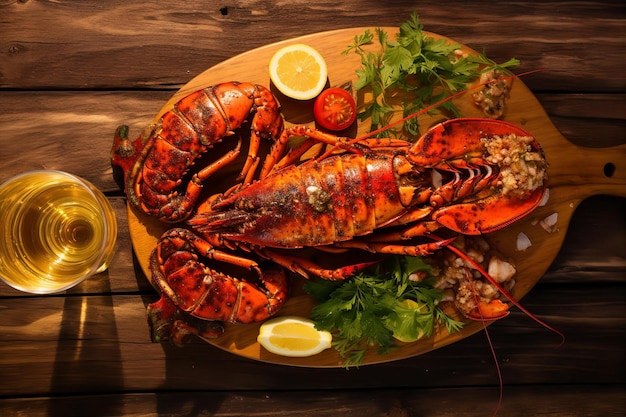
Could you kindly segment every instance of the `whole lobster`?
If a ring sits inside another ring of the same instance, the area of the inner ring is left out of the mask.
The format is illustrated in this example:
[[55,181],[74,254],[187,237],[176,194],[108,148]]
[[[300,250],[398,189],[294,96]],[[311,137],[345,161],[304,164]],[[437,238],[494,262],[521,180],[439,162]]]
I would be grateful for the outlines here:
[[[243,180],[222,194],[213,194],[198,207],[194,216],[186,222],[196,233],[186,228],[172,228],[161,237],[151,257],[153,280],[162,292],[162,299],[148,308],[154,328],[171,328],[172,338],[177,339],[177,331],[196,332],[185,320],[177,318],[173,327],[171,316],[179,309],[204,320],[222,320],[244,323],[263,320],[276,313],[287,296],[287,278],[282,270],[261,265],[264,259],[305,276],[312,274],[328,279],[343,279],[370,265],[365,262],[328,269],[287,249],[311,247],[327,250],[361,249],[370,252],[419,256],[428,254],[450,243],[454,238],[418,240],[442,227],[463,234],[481,234],[497,230],[526,215],[541,202],[546,188],[547,166],[541,147],[531,134],[510,123],[488,119],[453,119],[434,126],[413,144],[402,140],[365,138],[357,140],[341,138],[302,126],[283,129],[277,112],[271,114],[272,128],[264,131],[276,142],[266,159],[258,179],[252,183],[253,174],[242,171]],[[166,160],[173,154],[171,146],[205,149],[211,145],[197,144],[206,133],[189,136],[193,146],[165,138],[162,129],[154,129],[138,157],[130,161],[120,157],[120,140],[115,141],[113,162],[125,169],[126,191],[134,205],[149,213],[172,221],[187,218],[199,196],[200,180],[234,159],[228,154],[193,176],[182,199],[171,187],[180,186],[183,175],[196,157],[196,153],[189,152],[183,168],[167,179],[156,205],[152,197],[159,184],[149,185],[146,179],[155,168],[145,161]],[[227,275],[212,268],[200,257],[239,266],[255,272],[259,284]],[[314,144],[326,143],[331,151],[298,164],[301,155]],[[247,166],[257,167],[256,144],[260,136],[254,126]],[[286,144],[291,136],[302,136],[307,139],[297,148],[284,155]],[[220,334],[218,325],[201,334],[210,337]],[[211,89],[240,88],[238,83],[227,83]],[[493,317],[502,313],[501,303],[494,307]],[[256,256],[244,256],[232,249],[240,249]],[[162,330],[157,338],[167,337],[167,330]],[[257,114],[252,118],[267,127]],[[262,103],[275,103],[265,95]],[[265,91],[257,85],[253,91]],[[167,151],[160,142],[168,142]]]
[[[266,248],[290,248],[333,246],[337,248],[356,248],[376,252],[417,256],[427,254],[449,242],[441,241],[416,245],[390,244],[430,233],[442,226],[459,233],[472,235],[486,233],[499,229],[526,215],[538,205],[544,193],[546,163],[539,145],[530,134],[509,123],[487,119],[453,119],[433,127],[413,145],[401,140],[373,139],[350,143],[328,134],[301,126],[288,129],[288,134],[302,136],[340,147],[343,153],[310,160],[300,165],[289,164],[275,169],[262,179],[224,195],[217,195],[199,207],[197,214],[187,222],[216,246],[225,241],[256,252],[304,275],[306,270],[327,279],[343,279],[347,275],[343,269],[321,270],[304,259],[296,262],[292,256],[279,254]],[[442,184],[433,186],[434,174],[441,174]],[[511,155],[496,164],[500,151]],[[511,181],[521,186],[506,188],[502,181]],[[495,156],[489,153],[494,142],[500,143],[494,147]],[[511,167],[521,159],[521,167]],[[383,235],[381,229],[394,230]],[[528,169],[535,171],[530,179]],[[533,181],[528,187],[524,182]]]

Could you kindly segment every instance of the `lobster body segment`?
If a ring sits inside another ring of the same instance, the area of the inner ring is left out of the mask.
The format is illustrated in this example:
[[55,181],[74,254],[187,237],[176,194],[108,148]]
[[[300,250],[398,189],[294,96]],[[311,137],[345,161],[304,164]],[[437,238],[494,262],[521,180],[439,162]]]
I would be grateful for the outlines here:
[[[367,148],[362,142],[356,151],[348,150],[341,154],[310,160],[300,165],[289,165],[258,181],[200,208],[196,216],[189,221],[201,233],[218,234],[225,239],[262,247],[295,248],[336,244],[373,233],[382,228],[412,223],[417,225],[408,236],[428,233],[442,226],[463,234],[480,234],[495,231],[526,215],[540,203],[544,195],[547,164],[541,148],[529,133],[510,123],[480,119],[454,119],[435,126],[414,144],[390,149],[383,144]],[[329,139],[315,131],[305,133],[313,138]],[[426,219],[435,223],[425,229],[421,226]],[[441,183],[434,183],[436,177],[441,178]]]
[[362,155],[349,153],[339,156],[333,156],[319,161],[311,160],[299,166],[292,165],[248,186],[213,205],[208,212],[200,212],[190,221],[202,233],[220,233],[226,239],[246,242],[253,245],[280,248],[295,248],[328,245],[371,233],[378,228],[396,219],[407,211],[399,194],[396,176],[393,169],[394,160],[401,157],[391,154]]

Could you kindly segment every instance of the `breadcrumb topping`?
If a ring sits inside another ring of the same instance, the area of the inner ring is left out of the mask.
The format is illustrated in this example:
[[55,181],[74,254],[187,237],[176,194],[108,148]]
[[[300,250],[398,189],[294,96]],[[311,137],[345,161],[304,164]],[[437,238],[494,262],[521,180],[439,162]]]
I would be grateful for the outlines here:
[[[469,316],[477,307],[478,302],[487,304],[493,300],[501,299],[502,295],[496,287],[490,283],[469,263],[450,251],[441,251],[429,259],[434,261],[429,263],[436,278],[434,286],[439,289],[444,291],[445,296],[443,301],[451,301],[462,314]],[[459,236],[453,244],[464,252],[474,261],[486,269],[493,278],[509,292],[515,284],[514,276],[516,272],[514,265],[504,260],[493,252],[489,244],[482,237],[473,237]]]

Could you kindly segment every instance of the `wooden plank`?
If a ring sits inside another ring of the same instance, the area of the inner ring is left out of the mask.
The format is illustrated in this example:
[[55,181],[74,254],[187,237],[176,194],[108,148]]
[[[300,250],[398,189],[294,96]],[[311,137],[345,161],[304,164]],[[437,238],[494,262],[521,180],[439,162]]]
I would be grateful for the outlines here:
[[[497,406],[498,389],[494,387],[475,387],[476,388],[406,389],[355,390],[279,391],[263,390],[232,393],[219,391],[169,392],[149,393],[126,393],[122,395],[97,395],[21,398],[0,400],[0,410],[5,415],[27,415],[31,417],[61,415],[66,417],[92,415],[96,409],[100,415],[114,415],[130,417],[153,415],[208,415],[215,417],[247,416],[252,417],[334,417],[338,415],[349,417],[406,417],[416,415],[447,417],[470,417],[492,415]],[[513,417],[550,417],[554,416],[585,417],[592,416],[623,417],[625,394],[622,385],[569,385],[556,387],[523,387],[517,386],[505,387],[504,399],[498,415]]]
[[[172,92],[74,92],[66,93],[44,92],[3,92],[0,104],[0,170],[0,182],[18,173],[34,169],[59,169],[79,175],[92,182],[106,193],[120,190],[113,181],[110,160],[110,152],[115,130],[121,124],[127,123],[134,127],[131,133],[138,136],[167,99],[171,96]],[[33,115],[37,115],[37,122],[33,122]]]
[[[20,172],[33,169],[62,169],[84,177],[106,192],[114,192],[119,190],[112,178],[109,156],[115,130],[120,124],[129,124],[132,137],[138,136],[172,95],[174,91],[56,92],[25,92],[11,91],[2,93],[0,107],[0,182]],[[580,145],[602,147],[619,145],[625,142],[625,128],[623,115],[626,111],[624,95],[601,94],[589,95],[570,94],[562,95],[542,93],[537,96],[557,128],[572,142]],[[33,123],[33,114],[37,114],[37,123]]]
[[[28,309],[24,309],[24,299],[8,297],[2,301],[4,321],[0,326],[0,396],[31,395],[46,392],[62,394],[104,393],[108,391],[213,390],[263,389],[270,386],[276,389],[332,389],[381,388],[392,384],[398,387],[494,386],[498,383],[495,367],[484,334],[480,333],[459,342],[426,354],[381,366],[367,366],[352,370],[303,368],[274,365],[243,359],[195,339],[183,348],[150,342],[145,316],[145,305],[156,298],[149,295],[102,295],[41,297],[28,299]],[[624,284],[563,286],[539,285],[524,299],[525,306],[565,334],[565,344],[559,348],[560,338],[518,312],[490,326],[489,331],[506,385],[587,383],[610,384],[624,382],[625,374],[622,342],[626,334],[626,318],[623,301],[626,294]]]
[[[225,6],[218,4],[199,10],[195,4],[181,1],[170,7],[151,1],[136,3],[91,0],[78,3],[21,1],[2,6],[0,33],[7,34],[0,39],[0,88],[21,89],[57,88],[66,89],[96,89],[125,87],[168,88],[181,85],[205,69],[237,54],[267,44],[327,29],[368,26],[397,26],[408,19],[412,11],[417,10],[426,29],[452,38],[478,50],[485,49],[490,57],[502,62],[514,56],[522,60],[522,71],[547,67],[550,71],[534,76],[528,85],[533,89],[596,91],[620,90],[626,78],[620,64],[626,50],[623,34],[625,10],[619,3],[606,1],[573,2],[565,1],[527,1],[492,4],[487,7],[473,7],[464,1],[429,2],[397,1],[377,10],[375,20],[359,0],[345,0],[339,8],[336,2],[313,3],[302,0],[293,0],[287,8],[277,1],[263,2],[235,1]],[[281,30],[267,30],[279,26]]]
[[[121,225],[118,254],[110,270],[59,296],[28,296],[0,285],[0,409],[1,415],[93,415],[128,415],[175,414],[324,416],[328,415],[389,416],[429,415],[456,416],[491,415],[497,402],[498,388],[493,361],[482,334],[425,355],[390,364],[347,371],[291,368],[244,360],[200,341],[183,348],[149,342],[144,306],[156,297],[135,262],[126,225],[125,200],[112,180],[108,156],[113,131],[121,122],[129,123],[135,136],[180,86],[210,66],[257,46],[327,29],[373,25],[397,26],[416,8],[426,29],[456,39],[501,61],[513,56],[523,60],[520,70],[549,69],[523,79],[539,99],[558,129],[575,144],[595,147],[614,146],[625,142],[624,71],[626,9],[618,2],[527,1],[494,3],[478,8],[463,0],[414,2],[405,0],[384,3],[372,21],[371,10],[358,0],[314,3],[294,0],[286,8],[280,1],[253,2],[241,0],[199,8],[195,3],[176,1],[165,7],[158,1],[128,2],[120,1],[44,2],[8,0],[0,3],[0,181],[26,169],[49,168],[68,170],[89,179],[109,194]],[[565,346],[555,349],[559,338],[517,313],[489,327],[505,380],[504,403],[499,415],[516,416],[592,415],[623,416],[626,402],[623,342],[625,330],[625,199],[600,196],[584,201],[574,213],[562,250],[544,277],[524,300],[524,304],[567,335]]]
[[[578,283],[584,282],[589,283],[601,282],[611,276],[622,283],[626,283],[626,275],[624,271],[626,265],[626,199],[604,196],[597,196],[582,202],[575,212],[567,232],[565,243],[542,282],[551,283],[565,282]],[[607,274],[595,275],[598,270],[605,270]]]
[[626,111],[626,95],[618,93],[614,94],[573,94],[539,93],[535,95],[548,114],[551,120],[557,128],[568,140],[577,145],[597,148],[620,145],[626,142],[626,122],[624,118]]

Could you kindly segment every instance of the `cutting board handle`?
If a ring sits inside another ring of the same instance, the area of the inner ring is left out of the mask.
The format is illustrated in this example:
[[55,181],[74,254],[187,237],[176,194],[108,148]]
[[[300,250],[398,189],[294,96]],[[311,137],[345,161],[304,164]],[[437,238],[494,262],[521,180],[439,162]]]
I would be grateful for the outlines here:
[[580,147],[567,142],[566,146],[553,150],[549,153],[557,157],[550,160],[549,181],[550,187],[560,187],[567,188],[571,198],[582,199],[595,195],[610,195],[622,197],[626,197],[626,145],[602,148],[592,148]]

